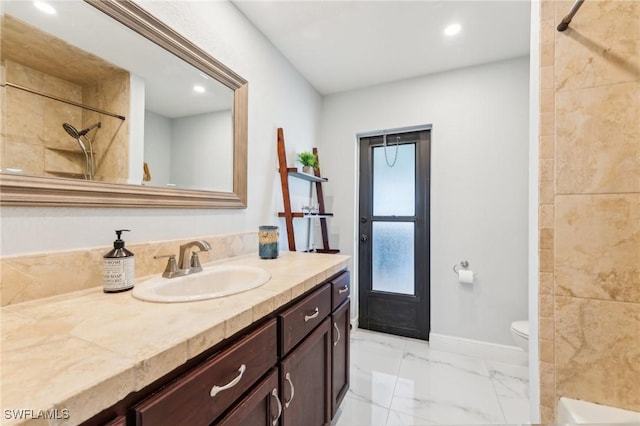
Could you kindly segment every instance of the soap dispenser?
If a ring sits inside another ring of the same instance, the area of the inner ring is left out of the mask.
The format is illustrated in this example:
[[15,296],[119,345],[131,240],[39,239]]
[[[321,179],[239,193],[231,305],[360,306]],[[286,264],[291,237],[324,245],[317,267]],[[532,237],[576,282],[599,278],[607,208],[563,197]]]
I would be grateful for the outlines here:
[[134,254],[125,248],[125,243],[121,238],[122,232],[129,232],[129,230],[116,230],[117,239],[113,243],[114,248],[104,255],[103,282],[103,286],[104,292],[109,293],[125,291],[134,287],[134,275],[135,271],[134,264]]

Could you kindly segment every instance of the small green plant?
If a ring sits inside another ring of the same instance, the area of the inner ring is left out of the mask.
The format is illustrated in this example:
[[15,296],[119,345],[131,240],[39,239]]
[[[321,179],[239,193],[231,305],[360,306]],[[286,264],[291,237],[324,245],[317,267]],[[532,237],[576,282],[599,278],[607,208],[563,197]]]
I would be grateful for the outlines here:
[[316,156],[311,152],[306,151],[298,154],[298,156],[297,160],[304,166],[313,167],[313,168],[317,168],[319,167],[319,163]]

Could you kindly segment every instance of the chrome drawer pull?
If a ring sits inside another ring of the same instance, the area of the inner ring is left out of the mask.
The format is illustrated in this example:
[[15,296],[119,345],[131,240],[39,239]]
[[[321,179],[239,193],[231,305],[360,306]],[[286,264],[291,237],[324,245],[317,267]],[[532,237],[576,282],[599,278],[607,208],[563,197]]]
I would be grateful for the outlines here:
[[337,338],[334,343],[334,346],[338,346],[337,345],[340,340],[341,336],[340,331],[338,327],[336,322],[335,321],[333,325],[337,333]]
[[350,286],[346,285],[345,286],[339,289],[338,292],[340,294],[342,294],[348,291]]
[[310,321],[308,320],[313,319],[317,317],[318,317],[319,313],[319,309],[320,308],[316,307],[313,314],[310,315],[306,315],[305,313],[304,320],[305,322]]
[[211,388],[210,395],[212,397],[214,397],[220,392],[231,388],[240,382],[244,373],[246,369],[246,365],[242,364],[239,369],[238,372],[239,372],[238,376],[231,381],[227,384],[223,386],[219,386],[215,385]]
[[285,378],[288,382],[291,388],[291,396],[289,400],[287,401],[285,401],[285,408],[288,408],[294,397],[295,393],[294,385],[293,384],[290,377],[290,373],[288,371],[285,376]]
[[272,421],[272,425],[275,426],[277,425],[278,421],[281,416],[282,412],[282,406],[277,393],[277,389],[275,388],[271,391],[271,396],[275,398],[277,404],[278,410],[278,412],[276,416]]

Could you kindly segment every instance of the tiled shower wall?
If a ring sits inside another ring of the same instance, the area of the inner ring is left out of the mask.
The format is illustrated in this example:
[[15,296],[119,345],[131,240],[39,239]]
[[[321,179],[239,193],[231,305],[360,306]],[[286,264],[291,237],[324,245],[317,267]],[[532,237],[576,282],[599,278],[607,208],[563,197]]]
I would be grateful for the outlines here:
[[[1,166],[21,169],[28,175],[62,177],[71,177],[68,172],[81,179],[84,173],[85,159],[75,140],[63,130],[62,123],[68,122],[80,130],[98,122],[102,123],[101,128],[88,134],[93,141],[96,160],[96,180],[126,183],[129,176],[129,122],[21,90],[2,87],[6,115],[3,119],[2,135]],[[80,104],[88,105],[108,111],[114,111],[121,115],[129,116],[130,75],[126,72],[114,72],[110,75],[101,77],[97,83],[81,85],[65,80],[10,60],[6,60],[2,63],[7,82],[42,92]]]
[[572,1],[541,1],[540,114],[540,193],[539,218],[540,272],[539,319],[541,414],[543,423],[554,423],[557,399],[562,396],[633,410],[640,411],[640,1],[586,0],[565,32],[556,32],[556,27],[572,6]]

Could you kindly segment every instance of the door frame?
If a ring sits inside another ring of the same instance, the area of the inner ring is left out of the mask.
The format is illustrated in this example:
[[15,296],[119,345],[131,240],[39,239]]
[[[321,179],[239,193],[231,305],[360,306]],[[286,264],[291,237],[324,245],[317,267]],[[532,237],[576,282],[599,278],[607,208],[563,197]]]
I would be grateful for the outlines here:
[[355,142],[356,172],[354,177],[356,189],[356,197],[354,201],[354,208],[355,214],[353,218],[354,233],[353,238],[353,258],[355,289],[354,293],[358,296],[352,302],[352,316],[352,323],[359,327],[361,305],[360,300],[360,243],[359,239],[360,233],[360,198],[362,193],[361,180],[362,165],[360,152],[362,148],[361,143],[362,138],[380,137],[385,134],[406,133],[425,131],[429,131],[429,145],[427,149],[426,162],[423,166],[427,166],[427,194],[424,198],[426,216],[424,220],[424,238],[421,243],[426,254],[426,262],[422,263],[421,267],[426,269],[424,276],[427,281],[424,295],[428,301],[426,305],[426,319],[429,329],[420,338],[428,340],[431,327],[431,297],[431,276],[430,272],[431,258],[431,243],[430,239],[431,231],[431,163],[432,151],[431,147],[432,137],[432,124],[418,125],[357,133]]

